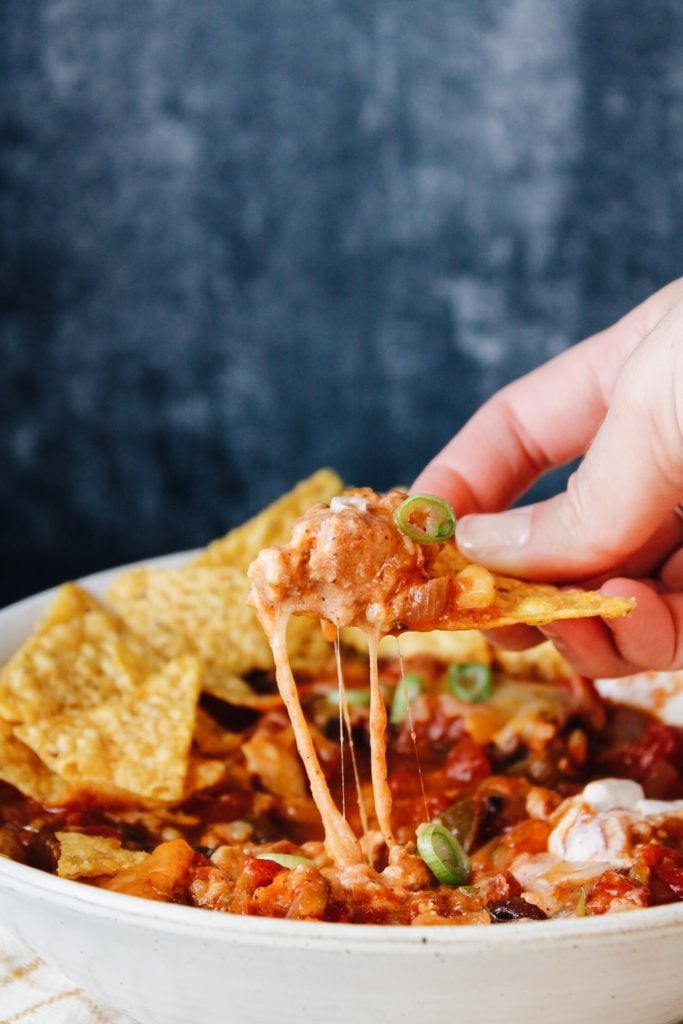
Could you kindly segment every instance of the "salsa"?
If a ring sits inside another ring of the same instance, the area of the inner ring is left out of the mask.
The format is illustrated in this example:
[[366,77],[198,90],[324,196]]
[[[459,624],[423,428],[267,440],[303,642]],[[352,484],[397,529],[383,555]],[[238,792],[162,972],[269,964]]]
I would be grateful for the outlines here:
[[[299,682],[300,702],[330,791],[360,843],[364,862],[338,866],[325,850],[322,825],[297,753],[290,721],[282,706],[259,711],[235,707],[206,695],[201,700],[192,748],[195,772],[222,765],[221,777],[174,804],[130,803],[88,795],[62,806],[45,806],[0,783],[0,853],[44,871],[78,877],[84,883],[154,899],[236,914],[375,924],[491,924],[565,916],[589,916],[682,900],[683,894],[683,797],[683,730],[662,723],[644,711],[602,700],[591,683],[570,673],[553,680],[511,677],[494,664],[490,696],[474,703],[457,699],[448,685],[449,664],[431,655],[379,659],[379,684],[388,709],[407,675],[420,678],[420,689],[386,728],[387,780],[392,796],[393,847],[384,843],[372,810],[367,660],[350,649],[342,657],[351,732],[341,731],[336,663]],[[416,829],[427,821],[444,827],[466,854],[467,874],[455,885],[442,884],[417,851]],[[73,874],[65,854],[72,841],[86,847],[98,837],[140,859],[98,872],[96,857],[84,875]],[[263,695],[276,690],[271,672],[251,681]],[[632,782],[620,790],[616,779]]]

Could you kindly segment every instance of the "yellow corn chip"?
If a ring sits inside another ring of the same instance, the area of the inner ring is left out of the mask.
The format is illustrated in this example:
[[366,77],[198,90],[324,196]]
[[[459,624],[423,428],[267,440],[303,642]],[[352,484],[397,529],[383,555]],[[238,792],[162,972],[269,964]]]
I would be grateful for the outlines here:
[[519,651],[493,650],[493,662],[509,677],[520,678],[532,680],[538,679],[542,680],[555,681],[568,678],[576,673],[550,641],[546,641],[530,649]]
[[[522,581],[493,573],[495,596],[493,603],[481,608],[454,607],[439,619],[439,627],[449,630],[474,629],[488,629],[517,624],[540,625],[562,619],[573,619],[596,616],[607,618],[619,617],[628,614],[636,604],[632,598],[606,597],[597,592],[574,589],[561,589],[551,585]],[[455,579],[460,572],[470,564],[460,553],[453,543],[444,546],[429,572],[432,577],[446,576]]]
[[150,676],[133,692],[106,701],[95,707],[64,712],[50,718],[17,727],[14,734],[35,751],[44,763],[64,779],[111,786],[148,799],[173,801],[182,797],[199,691],[199,668],[195,658],[183,657],[170,662],[160,671]]
[[230,674],[211,671],[203,671],[202,676],[202,690],[210,695],[233,705],[250,708],[254,710],[265,711],[273,709],[281,705],[282,701],[278,693],[259,694],[244,680],[238,676]]
[[231,732],[225,729],[207,712],[200,705],[197,709],[193,739],[194,746],[203,756],[214,757],[224,757],[238,750],[242,741],[242,735],[238,732]]
[[262,548],[285,543],[290,539],[292,525],[308,508],[319,502],[328,502],[343,490],[343,483],[335,473],[328,469],[321,469],[300,483],[256,516],[209,545],[194,562],[193,566],[237,566],[245,571]]
[[0,720],[0,780],[9,783],[23,794],[44,805],[59,805],[65,802],[72,788],[43,764],[33,751],[13,735],[12,725]]
[[60,831],[55,834],[60,843],[60,854],[56,872],[62,877],[73,879],[113,875],[123,868],[140,863],[148,858],[149,854],[139,851],[131,851],[121,848],[121,842],[117,838]]
[[272,657],[267,640],[254,613],[246,601],[250,583],[243,571],[231,566],[215,567],[188,567],[181,570],[135,569],[118,577],[108,593],[108,599],[132,630],[166,659],[189,653],[196,655],[204,667],[220,673],[239,675],[248,671],[268,669],[272,664]]
[[49,716],[73,709],[90,707],[117,696],[134,693],[144,678],[162,664],[162,660],[126,629],[122,621],[76,584],[66,584],[61,589],[46,618],[0,672],[0,717],[16,722],[45,721]]
[[205,759],[191,755],[185,782],[185,788],[184,797],[187,798],[196,792],[212,787],[223,781],[227,771],[225,762],[217,759]]
[[[134,569],[117,578],[108,593],[108,599],[130,629],[166,659],[192,652],[201,664],[203,690],[232,704],[264,710],[281,704],[278,693],[267,695],[257,694],[242,677],[250,672],[271,669],[273,664],[271,649],[256,615],[246,602],[250,583],[242,569],[231,566],[199,567],[190,566],[180,570]],[[292,621],[288,635],[288,645],[293,666],[299,671],[313,672],[329,659],[331,648],[322,636],[318,622],[299,618]]]
[[[405,632],[400,638],[400,655],[404,658],[420,655],[429,655],[445,662],[458,663],[476,663],[491,664],[491,647],[481,633],[475,630],[459,630],[454,632],[442,631],[435,631],[420,633]],[[353,626],[341,630],[341,638],[344,645],[362,653],[367,653],[368,648],[367,634]],[[383,637],[379,646],[379,656],[387,658],[396,658],[399,652],[396,637]]]
[[314,674],[324,667],[333,656],[333,647],[323,636],[318,620],[301,617],[292,617],[288,623],[287,634],[287,644],[289,659],[293,671],[302,674]]

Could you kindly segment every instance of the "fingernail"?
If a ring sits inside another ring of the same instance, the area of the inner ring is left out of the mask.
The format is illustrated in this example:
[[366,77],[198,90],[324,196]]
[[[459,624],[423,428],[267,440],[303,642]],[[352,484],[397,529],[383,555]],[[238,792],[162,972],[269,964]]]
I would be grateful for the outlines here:
[[469,557],[482,559],[493,558],[517,551],[528,543],[531,535],[531,511],[527,508],[521,508],[502,513],[492,514],[468,515],[459,520],[457,526],[457,540],[460,550]]

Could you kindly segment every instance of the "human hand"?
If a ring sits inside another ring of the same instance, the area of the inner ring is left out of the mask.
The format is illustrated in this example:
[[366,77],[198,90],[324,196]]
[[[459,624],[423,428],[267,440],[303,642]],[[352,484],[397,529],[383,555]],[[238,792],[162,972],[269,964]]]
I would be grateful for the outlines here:
[[[676,510],[683,497],[683,277],[661,290],[613,326],[574,347],[499,392],[483,406],[421,473],[412,489],[439,495],[450,501],[459,517],[456,536],[463,554],[495,570],[527,578],[590,583],[610,595],[634,596],[638,606],[626,619],[556,623],[542,628],[579,672],[593,677],[623,675],[646,668],[665,670],[683,666],[683,518]],[[502,512],[543,473],[583,455],[583,460],[562,494],[534,505]],[[522,627],[499,631],[494,641],[518,649],[544,639],[538,631]]]

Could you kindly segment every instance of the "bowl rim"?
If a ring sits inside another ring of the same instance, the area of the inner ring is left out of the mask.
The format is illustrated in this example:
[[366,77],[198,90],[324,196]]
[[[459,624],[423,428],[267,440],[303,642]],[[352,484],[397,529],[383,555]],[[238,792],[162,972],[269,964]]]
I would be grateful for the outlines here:
[[678,903],[586,918],[557,918],[539,922],[509,922],[502,926],[467,925],[444,927],[341,923],[318,921],[292,921],[286,919],[229,914],[195,907],[159,902],[97,888],[82,882],[61,878],[5,858],[0,858],[0,887],[30,898],[38,897],[66,910],[85,912],[89,916],[147,926],[163,926],[164,930],[203,938],[262,945],[278,939],[290,945],[309,948],[312,943],[325,949],[350,945],[381,953],[383,946],[450,949],[466,946],[498,947],[512,942],[536,945],[545,938],[573,945],[579,942],[602,942],[606,936],[635,936],[681,930],[683,926],[683,905]]
[[[560,918],[529,922],[506,922],[503,927],[471,924],[443,927],[339,923],[319,921],[293,921],[285,919],[231,914],[195,907],[159,902],[97,888],[81,881],[66,879],[14,861],[0,855],[0,888],[30,898],[37,895],[67,910],[82,911],[92,916],[146,926],[163,925],[165,930],[234,944],[270,945],[275,938],[302,949],[360,948],[369,953],[380,953],[387,947],[403,946],[425,951],[506,946],[511,942],[536,945],[546,937],[555,943],[602,942],[606,936],[637,936],[683,930],[683,902],[583,918]],[[114,575],[139,566],[180,567],[201,549],[189,549],[105,569],[80,578],[76,582],[100,592]],[[5,621],[35,609],[37,616],[57,592],[61,584],[24,598],[0,609],[0,635]]]

